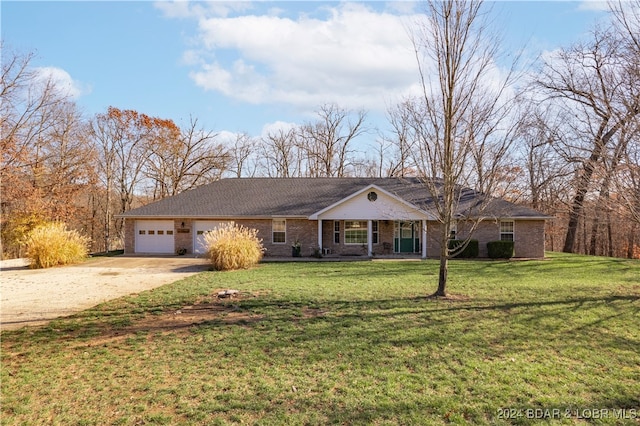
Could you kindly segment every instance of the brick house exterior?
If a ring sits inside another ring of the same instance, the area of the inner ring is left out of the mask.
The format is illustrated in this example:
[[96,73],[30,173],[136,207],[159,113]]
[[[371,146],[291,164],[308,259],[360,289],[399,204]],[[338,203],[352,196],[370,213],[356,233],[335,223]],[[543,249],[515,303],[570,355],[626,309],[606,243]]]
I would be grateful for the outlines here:
[[[418,256],[423,258],[439,256],[439,225],[428,208],[430,196],[424,184],[414,178],[240,178],[221,180],[130,211],[122,215],[125,220],[125,253],[175,253],[181,249],[187,253],[203,252],[202,237],[208,229],[230,222],[257,230],[265,248],[265,256],[282,257],[292,256],[292,245],[299,245],[301,256]],[[479,241],[480,257],[487,257],[486,242],[503,239],[514,240],[516,257],[544,258],[544,230],[547,217],[533,210],[501,200],[491,200],[488,209],[483,212],[482,220],[471,237]],[[465,218],[461,216],[456,225],[457,239],[466,237]]]

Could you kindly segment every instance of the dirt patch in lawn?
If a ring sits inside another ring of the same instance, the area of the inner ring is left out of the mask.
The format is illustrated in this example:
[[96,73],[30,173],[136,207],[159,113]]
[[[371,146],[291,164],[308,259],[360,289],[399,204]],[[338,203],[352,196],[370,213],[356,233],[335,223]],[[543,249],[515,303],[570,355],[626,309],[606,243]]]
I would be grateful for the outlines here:
[[240,324],[254,322],[263,318],[263,316],[255,314],[242,310],[237,303],[243,299],[255,297],[251,294],[240,293],[236,296],[232,298],[216,299],[217,289],[212,294],[213,301],[206,301],[198,302],[192,305],[185,306],[180,309],[158,314],[150,315],[136,322],[128,331],[171,331],[182,328],[194,326],[206,323],[217,322],[224,324]]
[[[87,341],[78,343],[78,347],[91,346],[98,346],[123,340],[129,337],[143,333],[150,333],[148,338],[152,339],[154,335],[161,334],[189,332],[193,327],[208,324],[228,325],[233,324],[250,324],[264,319],[263,315],[252,313],[241,309],[237,302],[249,298],[258,297],[258,294],[240,293],[232,298],[218,299],[216,295],[218,290],[215,290],[209,297],[205,297],[193,304],[185,306],[179,309],[145,315],[144,317],[132,320],[130,325],[114,327],[106,325],[97,330],[93,330],[93,336]],[[66,335],[68,339],[74,339],[84,334],[85,330],[80,329],[71,331]]]

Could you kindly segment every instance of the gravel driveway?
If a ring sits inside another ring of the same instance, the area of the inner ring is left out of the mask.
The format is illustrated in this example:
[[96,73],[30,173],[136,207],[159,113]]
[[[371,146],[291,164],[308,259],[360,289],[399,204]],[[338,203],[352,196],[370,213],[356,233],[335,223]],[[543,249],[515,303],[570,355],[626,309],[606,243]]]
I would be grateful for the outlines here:
[[135,257],[119,256],[107,258],[95,258],[78,265],[36,270],[29,269],[25,261],[21,259],[0,262],[0,330],[16,329],[28,325],[39,325],[59,317],[70,315],[115,298],[152,289],[208,269],[209,265],[205,259],[189,257]]

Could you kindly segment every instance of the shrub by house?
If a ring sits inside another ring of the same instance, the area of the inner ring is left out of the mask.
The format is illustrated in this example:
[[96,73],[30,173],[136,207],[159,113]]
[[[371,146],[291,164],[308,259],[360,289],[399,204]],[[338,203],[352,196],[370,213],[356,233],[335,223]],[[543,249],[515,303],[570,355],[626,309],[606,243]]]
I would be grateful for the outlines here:
[[514,256],[514,241],[492,241],[487,243],[488,256],[493,259],[508,259]]
[[262,259],[264,250],[262,244],[262,240],[257,237],[257,230],[248,228],[234,224],[227,224],[210,231],[205,234],[204,238],[207,249],[207,254],[215,270],[225,270],[246,269],[255,265]]
[[460,251],[460,246],[464,245],[464,240],[450,240],[448,247],[450,250],[454,250],[454,258],[477,258],[479,254],[479,244],[478,240],[469,240],[467,245]]

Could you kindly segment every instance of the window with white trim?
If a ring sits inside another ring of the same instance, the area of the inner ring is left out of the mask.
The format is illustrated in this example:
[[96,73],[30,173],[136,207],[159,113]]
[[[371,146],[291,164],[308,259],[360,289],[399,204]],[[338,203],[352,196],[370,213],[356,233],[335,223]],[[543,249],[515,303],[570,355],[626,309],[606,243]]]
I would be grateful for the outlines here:
[[514,221],[501,221],[500,224],[500,240],[503,241],[514,241]]
[[368,242],[367,233],[368,235],[367,226],[367,221],[345,221],[344,240],[345,244],[367,244]]
[[276,244],[282,244],[286,242],[286,219],[272,219],[272,242]]
[[334,221],[334,242],[335,244],[339,244],[340,242],[340,221]]

